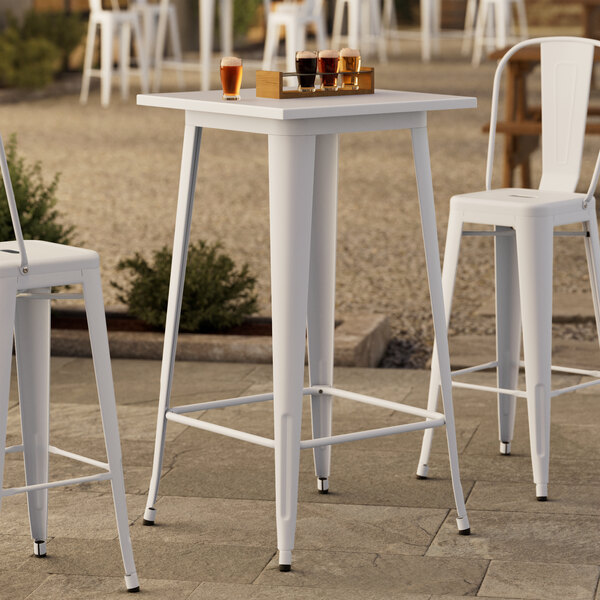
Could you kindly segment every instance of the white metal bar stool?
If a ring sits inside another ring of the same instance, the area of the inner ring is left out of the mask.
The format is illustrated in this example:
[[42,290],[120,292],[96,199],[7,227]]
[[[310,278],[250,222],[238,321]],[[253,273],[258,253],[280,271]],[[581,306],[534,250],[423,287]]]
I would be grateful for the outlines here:
[[[34,554],[39,557],[46,556],[48,489],[63,486],[94,481],[111,481],[121,550],[125,571],[125,580],[128,591],[137,592],[139,588],[130,538],[114,392],[99,267],[99,255],[94,251],[37,240],[23,240],[4,148],[0,137],[0,167],[8,200],[16,241],[0,242],[0,383],[0,448],[0,480],[4,472],[5,453],[24,452],[26,486],[0,489],[0,498],[27,492],[31,533],[34,543]],[[49,441],[50,300],[60,298],[84,298],[108,461],[106,463],[54,447]],[[12,358],[13,328],[14,332],[21,418],[22,444],[5,448]],[[94,466],[101,470],[99,474],[48,482],[48,466],[49,452]],[[82,284],[83,294],[52,294],[51,286]]]
[[[150,4],[145,0],[136,0],[132,5],[132,9],[139,12],[142,20],[146,59],[149,65],[154,66],[153,83],[153,91],[159,91],[162,68],[171,68],[176,70],[179,88],[183,89],[185,84],[183,74],[183,58],[176,7],[168,0],[162,0],[158,3]],[[171,56],[166,56],[167,34],[170,42]]]
[[295,52],[305,48],[306,32],[308,27],[314,27],[317,39],[317,48],[324,49],[327,45],[326,28],[323,11],[323,0],[304,0],[300,2],[286,2],[278,3],[271,11],[270,2],[265,2],[266,12],[266,31],[262,70],[271,70],[277,55],[279,40],[280,28],[284,27],[286,44],[286,71],[295,72]]
[[[450,314],[461,237],[476,235],[493,236],[495,241],[497,360],[454,372],[455,376],[495,367],[497,371],[497,388],[453,380],[454,387],[496,392],[498,397],[500,453],[510,454],[517,396],[527,400],[533,475],[538,500],[546,500],[548,483],[551,399],[561,394],[600,383],[600,370],[592,371],[574,368],[554,367],[551,363],[552,315],[553,236],[557,235],[582,236],[585,244],[597,327],[600,327],[600,250],[594,194],[600,172],[600,153],[587,194],[574,191],[579,178],[594,52],[600,41],[573,37],[527,39],[508,51],[499,63],[494,79],[485,191],[453,196],[451,203],[442,279],[447,320]],[[539,189],[495,189],[491,187],[499,90],[502,72],[510,57],[520,49],[538,43],[541,49],[542,105],[542,142],[543,172]],[[594,380],[556,390],[551,390],[551,375],[552,371],[592,376]],[[436,354],[434,349],[428,408],[435,411],[440,380]],[[427,475],[432,436],[429,429],[425,434],[417,474],[423,478]],[[495,226],[493,231],[463,231],[463,222]],[[554,226],[581,223],[581,232],[554,232]],[[519,366],[525,367],[526,390],[516,390]],[[524,362],[520,361],[521,328],[523,333]]]
[[[475,22],[472,64],[476,66],[480,65],[484,43],[490,50],[493,46],[497,49],[505,48],[508,44],[527,38],[528,34],[527,20],[524,0],[479,0]],[[514,32],[512,12],[513,7],[515,9],[519,28],[519,36]],[[471,12],[474,7],[470,7]]]
[[[100,77],[101,81],[101,103],[104,107],[109,105],[111,92],[113,57],[113,46],[114,36],[118,34],[119,38],[119,66],[121,82],[121,91],[123,99],[128,98],[129,88],[130,58],[130,48],[132,36],[137,57],[137,66],[135,70],[140,76],[142,92],[147,93],[148,89],[148,71],[144,44],[140,24],[140,13],[136,10],[120,10],[118,0],[111,0],[112,10],[102,9],[102,0],[89,0],[90,12],[84,62],[80,100],[84,105],[88,100],[90,80],[91,76]],[[100,69],[92,69],[96,32],[100,27]]]
[[360,48],[363,56],[369,56],[373,45],[377,47],[378,57],[381,62],[387,62],[386,40],[382,33],[382,11],[379,0],[336,0],[332,33],[332,48],[339,48],[342,44],[342,28],[345,9],[347,8],[348,45],[353,48]]

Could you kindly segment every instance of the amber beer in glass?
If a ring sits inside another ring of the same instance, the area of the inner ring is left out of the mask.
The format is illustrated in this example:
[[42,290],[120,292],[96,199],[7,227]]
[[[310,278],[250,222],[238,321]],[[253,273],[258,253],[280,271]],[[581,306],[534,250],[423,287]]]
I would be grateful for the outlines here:
[[298,91],[315,91],[315,81],[317,69],[317,53],[313,51],[307,51],[305,50],[296,52],[295,60],[296,62],[296,71],[298,74]]
[[334,50],[321,50],[318,55],[318,70],[321,75],[321,89],[326,90],[337,90],[337,84],[339,56],[339,52]]
[[[359,85],[358,72],[360,71],[361,63],[360,50],[348,48],[343,48],[340,52],[339,70],[342,75],[342,89],[355,90],[359,90]],[[357,72],[354,74],[344,74],[344,72]]]
[[242,78],[242,59],[237,57],[222,57],[220,65],[220,73],[223,91],[223,100],[240,100],[240,90]]

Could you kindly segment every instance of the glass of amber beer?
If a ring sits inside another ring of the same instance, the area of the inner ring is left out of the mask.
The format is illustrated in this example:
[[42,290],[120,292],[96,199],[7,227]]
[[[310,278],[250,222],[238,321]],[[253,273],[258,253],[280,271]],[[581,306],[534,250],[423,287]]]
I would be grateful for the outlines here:
[[355,90],[359,90],[359,83],[358,72],[360,71],[361,63],[360,50],[348,48],[343,48],[340,52],[339,70],[342,75],[342,89]]
[[317,69],[317,52],[304,50],[296,52],[295,58],[296,64],[296,71],[298,74],[299,91],[315,91],[315,81]]
[[222,57],[220,65],[220,74],[223,91],[223,100],[240,100],[240,90],[242,78],[242,59],[237,57]]
[[339,52],[335,50],[320,50],[318,56],[318,70],[321,75],[321,89],[326,90],[336,90],[338,86],[337,85],[339,56]]

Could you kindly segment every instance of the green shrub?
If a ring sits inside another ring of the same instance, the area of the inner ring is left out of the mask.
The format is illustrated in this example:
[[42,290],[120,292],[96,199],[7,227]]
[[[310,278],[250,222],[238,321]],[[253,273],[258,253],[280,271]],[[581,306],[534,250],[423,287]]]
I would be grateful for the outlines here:
[[57,46],[47,39],[40,37],[25,38],[22,31],[18,27],[13,19],[10,24],[0,36],[0,87],[15,87],[30,88],[43,87],[52,81],[54,77],[60,70],[60,51]]
[[58,48],[63,66],[68,68],[68,57],[79,44],[85,34],[85,24],[78,15],[61,13],[29,11],[25,16],[21,31],[21,38],[26,39],[42,38],[51,42]]
[[[256,280],[249,272],[247,263],[237,271],[231,258],[221,251],[221,244],[210,245],[201,240],[197,245],[192,244],[189,248],[180,322],[180,330],[191,332],[206,332],[223,330],[239,324],[257,309],[257,298],[253,292]],[[134,257],[119,262],[117,269],[122,270],[129,269],[134,273],[128,290],[112,281],[113,286],[122,292],[118,299],[128,305],[129,313],[150,325],[164,329],[165,323],[172,254],[168,248],[164,247],[153,254],[153,264],[149,264],[138,252]]]
[[[40,161],[30,165],[26,164],[24,159],[18,155],[16,138],[13,134],[5,145],[8,164],[23,235],[27,239],[42,239],[48,241],[60,243],[69,243],[73,227],[66,227],[57,222],[60,214],[55,208],[57,202],[56,191],[60,175],[55,175],[50,184],[46,184],[43,180]],[[14,239],[14,235],[4,185],[0,185],[0,240]]]

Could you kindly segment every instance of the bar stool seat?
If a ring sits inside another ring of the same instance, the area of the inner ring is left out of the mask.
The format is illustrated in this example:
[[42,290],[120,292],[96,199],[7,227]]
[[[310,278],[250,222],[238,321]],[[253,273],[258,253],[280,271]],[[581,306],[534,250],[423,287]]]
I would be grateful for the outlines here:
[[[16,240],[0,244],[0,483],[3,477],[5,454],[23,452],[26,486],[5,488],[0,484],[0,504],[3,497],[27,492],[31,534],[34,541],[34,556],[46,556],[48,500],[48,488],[98,481],[111,481],[119,537],[128,591],[137,592],[139,588],[130,538],[116,409],[100,274],[98,253],[90,250],[43,241],[23,239],[3,145],[0,137],[0,169],[3,178]],[[85,304],[108,462],[93,459],[52,446],[49,441],[50,331],[50,301],[62,298],[82,298]],[[5,448],[6,440],[14,331],[22,438],[21,444]],[[57,481],[48,481],[49,454],[55,454],[95,467],[100,473]],[[53,292],[52,287],[82,284],[83,293]]]

